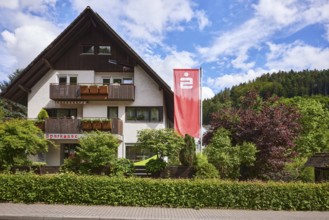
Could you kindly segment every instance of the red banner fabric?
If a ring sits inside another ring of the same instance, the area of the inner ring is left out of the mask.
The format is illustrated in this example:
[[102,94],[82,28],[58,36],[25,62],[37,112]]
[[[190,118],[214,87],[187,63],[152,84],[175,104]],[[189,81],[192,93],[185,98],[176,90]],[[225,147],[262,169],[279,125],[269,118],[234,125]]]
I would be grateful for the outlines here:
[[190,136],[198,138],[200,137],[200,97],[199,93],[200,87],[200,76],[199,69],[174,69],[174,127],[177,132],[181,135],[189,134]]

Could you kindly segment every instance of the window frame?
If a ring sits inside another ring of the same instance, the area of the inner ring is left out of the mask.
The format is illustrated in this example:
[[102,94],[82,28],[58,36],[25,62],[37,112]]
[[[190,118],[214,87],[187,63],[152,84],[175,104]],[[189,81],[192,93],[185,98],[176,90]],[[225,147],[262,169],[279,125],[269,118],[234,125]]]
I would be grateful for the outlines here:
[[[125,111],[125,121],[128,122],[139,122],[156,123],[163,122],[163,106],[126,106]],[[148,115],[147,119],[138,119],[138,111],[141,110],[146,110],[148,114]],[[159,114],[159,116],[157,120],[152,120],[152,109],[157,109]],[[128,113],[129,109],[131,112],[131,110],[133,111],[133,115],[131,119],[129,119]]]
[[118,111],[118,106],[108,106],[107,109],[107,118],[110,119],[115,119],[111,117],[110,116],[110,109],[115,109],[116,111],[116,113],[117,117],[115,118],[119,118]]
[[[81,54],[84,55],[94,55],[95,53],[95,46],[93,45],[82,45],[81,48]],[[87,53],[84,49],[87,47],[90,47],[92,50],[92,52],[88,52],[87,50]]]
[[[112,48],[110,45],[98,45],[97,48],[98,49],[97,54],[100,55],[113,55],[111,54]],[[109,47],[109,52],[107,53],[103,52],[99,52],[101,51],[101,47],[108,49]]]

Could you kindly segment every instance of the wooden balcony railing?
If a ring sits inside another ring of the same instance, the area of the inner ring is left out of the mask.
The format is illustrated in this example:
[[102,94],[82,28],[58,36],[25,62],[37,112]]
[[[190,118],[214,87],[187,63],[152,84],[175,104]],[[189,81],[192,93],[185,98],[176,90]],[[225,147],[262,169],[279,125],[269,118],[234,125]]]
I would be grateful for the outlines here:
[[[45,133],[48,134],[80,134],[87,131],[98,130],[103,131],[107,131],[113,134],[123,135],[123,123],[121,119],[111,119],[111,121],[105,120],[103,122],[101,121],[83,120],[79,119],[65,119],[49,118],[45,120]],[[90,122],[90,127],[86,127],[86,123]]]
[[115,100],[130,101],[134,101],[135,97],[135,86],[132,84],[112,84],[108,85],[98,84],[88,84],[90,85],[82,84],[75,85],[57,84],[50,84],[50,99],[57,101],[75,101],[79,100],[83,101],[92,100]]

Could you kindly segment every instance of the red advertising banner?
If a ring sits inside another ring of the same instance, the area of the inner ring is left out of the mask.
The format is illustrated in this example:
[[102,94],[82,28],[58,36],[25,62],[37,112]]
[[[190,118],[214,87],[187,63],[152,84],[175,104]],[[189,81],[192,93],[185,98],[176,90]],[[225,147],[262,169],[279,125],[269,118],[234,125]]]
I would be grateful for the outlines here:
[[174,69],[174,127],[177,132],[181,135],[189,134],[190,136],[198,138],[200,137],[200,93],[200,74],[199,69]]

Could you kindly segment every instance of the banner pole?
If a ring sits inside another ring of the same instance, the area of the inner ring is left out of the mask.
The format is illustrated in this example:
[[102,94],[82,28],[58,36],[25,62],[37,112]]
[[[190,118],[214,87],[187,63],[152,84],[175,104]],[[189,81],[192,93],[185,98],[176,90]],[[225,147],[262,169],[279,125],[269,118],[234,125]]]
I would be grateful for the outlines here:
[[200,82],[200,150],[198,151],[202,152],[202,136],[203,138],[202,129],[202,121],[203,123],[202,114],[203,116],[202,107],[202,69],[200,66],[200,80],[199,78]]

